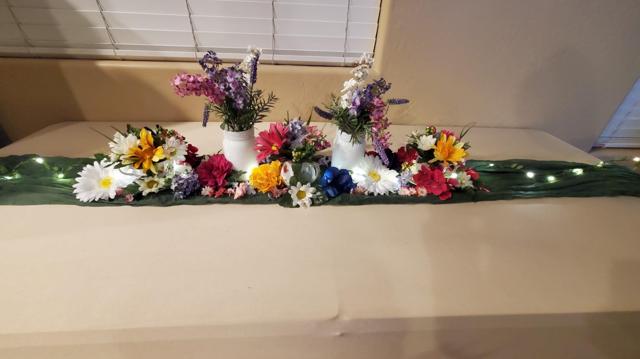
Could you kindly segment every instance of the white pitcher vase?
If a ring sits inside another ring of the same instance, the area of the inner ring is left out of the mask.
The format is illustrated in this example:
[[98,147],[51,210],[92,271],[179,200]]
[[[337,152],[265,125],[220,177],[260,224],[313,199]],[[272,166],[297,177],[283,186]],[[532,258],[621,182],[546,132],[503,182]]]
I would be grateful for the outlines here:
[[332,150],[331,165],[337,168],[351,170],[357,165],[364,156],[365,152],[365,144],[364,137],[358,139],[357,141],[353,142],[350,134],[338,130],[332,146]]
[[244,178],[248,177],[251,172],[257,165],[255,145],[254,129],[253,127],[248,130],[240,132],[223,131],[223,151],[225,156],[233,165],[234,169],[245,172]]

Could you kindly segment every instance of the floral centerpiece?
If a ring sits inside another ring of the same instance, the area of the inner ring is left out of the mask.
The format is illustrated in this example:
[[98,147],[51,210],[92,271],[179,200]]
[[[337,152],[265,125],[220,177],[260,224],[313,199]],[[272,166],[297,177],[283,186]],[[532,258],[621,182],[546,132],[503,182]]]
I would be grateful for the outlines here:
[[224,131],[223,151],[229,160],[233,163],[235,168],[242,171],[248,171],[255,166],[254,137],[254,124],[264,119],[275,103],[277,99],[273,92],[265,96],[262,90],[254,88],[257,78],[259,60],[261,53],[261,49],[251,48],[249,53],[241,63],[226,67],[222,67],[222,60],[212,51],[207,52],[199,62],[205,73],[204,75],[182,73],[175,76],[171,83],[176,93],[180,96],[205,96],[208,101],[205,105],[203,115],[203,126],[207,125],[211,111],[221,119],[221,127]]
[[387,117],[388,106],[408,103],[407,99],[391,99],[386,101],[382,98],[385,93],[390,90],[391,85],[382,78],[366,83],[369,72],[373,64],[373,60],[370,55],[363,55],[356,64],[357,65],[351,72],[353,77],[345,82],[340,97],[332,96],[332,100],[326,110],[315,107],[315,111],[318,115],[335,123],[338,129],[333,148],[332,161],[333,166],[340,168],[351,169],[364,155],[366,137],[371,140],[376,151],[380,156],[383,163],[388,164],[388,160],[385,151],[390,145],[390,134],[387,130],[391,122]]
[[401,172],[399,178],[401,187],[399,191],[401,195],[417,196],[436,195],[442,200],[449,199],[454,191],[479,189],[479,174],[474,170],[465,166],[465,162],[470,147],[469,143],[463,141],[463,137],[468,133],[469,129],[465,129],[458,135],[448,130],[438,130],[431,125],[421,132],[414,132],[408,136],[408,140],[405,146],[398,149],[395,158],[396,165]]
[[188,143],[184,137],[175,131],[158,126],[154,129],[127,127],[126,131],[115,133],[109,145],[110,151],[105,155],[99,155],[93,163],[84,167],[73,186],[77,199],[83,202],[110,200],[120,196],[129,203],[152,194],[172,192],[176,199],[183,199],[198,193],[209,196],[220,197],[224,195],[243,196],[250,191],[246,183],[240,181],[241,172],[233,170],[231,163],[221,154],[202,156],[198,154],[198,148]]

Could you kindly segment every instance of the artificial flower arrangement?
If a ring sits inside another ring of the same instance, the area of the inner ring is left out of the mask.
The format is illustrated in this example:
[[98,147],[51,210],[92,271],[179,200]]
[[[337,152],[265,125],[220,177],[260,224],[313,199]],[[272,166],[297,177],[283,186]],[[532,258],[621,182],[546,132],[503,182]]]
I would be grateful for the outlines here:
[[366,83],[373,61],[370,55],[364,54],[356,63],[356,67],[351,71],[352,77],[344,83],[340,98],[333,95],[331,102],[323,109],[315,107],[316,113],[323,118],[331,121],[337,125],[338,131],[334,145],[332,160],[333,165],[341,168],[352,169],[353,165],[364,156],[364,143],[367,137],[371,140],[374,148],[379,155],[384,164],[388,164],[385,150],[390,146],[390,134],[387,130],[391,123],[387,117],[389,105],[407,104],[409,101],[405,99],[395,99],[383,100],[383,96],[392,86],[382,78]]
[[208,196],[220,197],[224,195],[229,195],[238,198],[252,192],[246,183],[239,180],[241,173],[233,169],[232,164],[221,154],[214,154],[210,156],[202,156],[198,154],[198,148],[188,143],[184,137],[175,131],[158,126],[154,129],[127,127],[126,131],[115,133],[109,145],[109,154],[97,156],[96,160],[82,169],[73,187],[77,199],[83,202],[106,200],[122,197],[128,204],[148,195],[171,191],[176,199],[183,199],[198,193]]
[[421,132],[413,132],[409,137],[406,145],[398,149],[394,159],[397,167],[401,172],[399,177],[400,181],[399,195],[416,196],[437,195],[442,201],[451,198],[452,192],[464,190],[476,190],[480,188],[478,181],[480,175],[473,169],[465,166],[465,161],[470,147],[469,143],[463,141],[463,137],[468,133],[469,129],[463,129],[459,135],[444,129],[439,131],[432,125]]
[[241,63],[226,67],[222,67],[222,61],[214,51],[208,51],[199,62],[206,75],[181,73],[175,76],[171,83],[174,90],[179,96],[205,96],[209,102],[205,104],[203,115],[203,126],[207,125],[210,112],[217,114],[221,120],[220,126],[224,131],[241,132],[251,129],[255,123],[260,122],[272,108],[278,98],[271,92],[265,97],[262,90],[254,88],[257,78],[259,60],[261,55],[261,50],[256,48],[250,48],[249,53]]
[[478,189],[478,173],[464,165],[470,144],[462,141],[466,130],[458,136],[447,130],[437,131],[433,126],[411,134],[406,144],[396,152],[386,149],[385,154],[389,164],[384,163],[379,153],[373,151],[364,156],[351,171],[331,166],[320,152],[329,146],[323,133],[318,128],[298,119],[288,119],[281,123],[272,124],[268,130],[262,132],[257,145],[261,164],[252,170],[246,182],[225,155],[220,153],[204,156],[198,154],[198,149],[177,132],[158,126],[154,129],[127,127],[126,132],[117,132],[109,144],[110,151],[82,169],[73,187],[77,198],[84,202],[122,198],[128,203],[153,194],[172,193],[177,201],[196,195],[219,198],[227,195],[236,199],[249,195],[264,194],[286,206],[303,207],[322,204],[341,195],[367,195],[436,196],[443,200],[449,199],[455,191]]
[[171,83],[176,93],[180,96],[205,96],[208,101],[205,105],[202,122],[206,127],[211,112],[217,115],[221,121],[220,127],[223,131],[223,152],[237,170],[247,172],[256,166],[254,149],[255,145],[254,125],[264,119],[277,100],[276,96],[272,92],[265,96],[262,90],[253,87],[256,83],[261,50],[256,48],[250,48],[249,53],[241,63],[226,67],[222,67],[222,60],[212,51],[207,52],[199,62],[206,75],[181,73],[176,76]]

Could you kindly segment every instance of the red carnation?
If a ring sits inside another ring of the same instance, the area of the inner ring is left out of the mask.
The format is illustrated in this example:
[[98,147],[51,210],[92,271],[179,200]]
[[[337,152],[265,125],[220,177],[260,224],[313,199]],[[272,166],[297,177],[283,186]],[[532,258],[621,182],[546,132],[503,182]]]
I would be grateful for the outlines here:
[[263,131],[259,133],[256,140],[255,150],[258,152],[257,159],[260,163],[265,160],[270,156],[274,154],[279,154],[280,149],[283,147],[288,130],[282,123],[271,123],[269,130]]
[[232,171],[233,166],[231,162],[227,160],[223,154],[216,154],[209,157],[208,161],[203,161],[197,168],[198,179],[202,186],[209,186],[217,190],[226,186],[227,184],[227,177]]
[[442,169],[440,167],[430,168],[429,166],[423,165],[419,171],[413,176],[413,180],[417,187],[421,187],[427,190],[428,193],[436,195],[442,200],[445,200],[451,197],[451,193]]
[[404,146],[406,147],[400,147],[397,152],[397,154],[398,162],[402,164],[405,163],[412,163],[417,160],[418,156],[418,152],[415,148]]

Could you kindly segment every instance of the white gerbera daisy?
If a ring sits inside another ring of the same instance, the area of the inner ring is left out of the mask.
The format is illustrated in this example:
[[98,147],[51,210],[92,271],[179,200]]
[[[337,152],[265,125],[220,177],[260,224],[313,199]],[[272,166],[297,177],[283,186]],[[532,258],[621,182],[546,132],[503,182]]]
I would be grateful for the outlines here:
[[397,171],[391,170],[384,166],[380,159],[374,156],[365,156],[353,170],[352,177],[355,183],[368,193],[376,195],[381,195],[398,192],[400,187],[400,184]]
[[432,135],[423,135],[418,138],[417,144],[419,149],[425,151],[434,148],[437,141],[437,139]]
[[128,154],[130,149],[138,146],[139,142],[138,138],[132,134],[128,134],[124,135],[119,132],[116,132],[113,137],[113,141],[108,144],[111,150],[110,155],[111,161],[116,161],[121,159],[121,157]]
[[163,144],[163,149],[165,157],[170,161],[180,162],[185,160],[185,156],[187,152],[187,145],[185,142],[174,136],[167,138],[164,145]]
[[144,197],[150,193],[157,193],[161,190],[165,188],[166,183],[166,179],[164,177],[152,176],[141,178],[141,179],[136,182],[139,186],[139,189]]
[[307,208],[311,206],[312,202],[312,198],[316,190],[316,189],[309,184],[302,185],[299,181],[296,186],[291,186],[289,190],[289,194],[291,195],[293,207],[298,206],[302,208]]
[[92,164],[85,166],[76,179],[76,183],[73,186],[74,189],[73,193],[76,194],[76,198],[83,202],[112,199],[116,197],[116,191],[129,185],[136,179],[136,176],[123,173],[120,169],[115,169],[115,165],[108,165],[104,160],[100,163],[96,161]]

